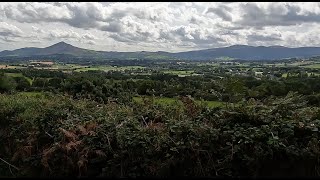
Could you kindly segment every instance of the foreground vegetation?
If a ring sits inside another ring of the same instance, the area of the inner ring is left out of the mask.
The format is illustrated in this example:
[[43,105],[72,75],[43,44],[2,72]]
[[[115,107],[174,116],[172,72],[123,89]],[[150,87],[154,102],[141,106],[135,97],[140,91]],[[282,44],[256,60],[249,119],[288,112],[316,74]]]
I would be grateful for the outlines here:
[[[267,76],[270,69],[262,68],[266,75],[261,77],[231,74],[220,66],[205,65],[201,66],[195,65],[178,66],[164,63],[151,69],[145,68],[127,69],[123,71],[91,71],[66,73],[58,70],[53,71],[34,69],[4,69],[0,71],[0,177],[124,177],[153,176],[161,177],[188,176],[214,177],[221,176],[294,176],[319,176],[319,162],[320,148],[319,139],[320,117],[320,77],[303,74],[295,68],[277,69],[273,72],[287,72],[287,76],[283,78],[281,73],[275,79]],[[178,72],[188,72],[190,76],[180,77]],[[142,71],[149,71],[150,75],[138,74]],[[202,75],[192,76],[190,72],[200,74],[200,67]]]
[[150,176],[231,176],[306,175],[310,176],[317,175],[319,151],[319,139],[320,112],[318,107],[305,107],[306,103],[301,96],[294,94],[278,99],[269,98],[264,101],[257,101],[251,100],[236,107],[210,109],[196,105],[190,98],[184,98],[181,105],[172,105],[166,106],[156,105],[146,101],[142,104],[119,105],[115,103],[101,104],[86,100],[74,100],[68,97],[46,94],[46,96],[33,97],[22,95],[0,95],[1,117],[1,140],[3,144],[0,148],[2,159],[10,163],[12,167],[2,162],[0,168],[1,176],[115,176],[119,177]]
[[[145,100],[152,100],[150,101],[156,104],[165,105],[174,105],[183,103],[181,101],[181,100],[174,98],[158,97],[152,98],[154,97],[133,97],[133,100],[139,103],[144,103]],[[198,100],[194,102],[200,105],[206,106],[211,108],[216,107],[221,107],[225,105],[225,103],[218,101],[202,101]]]

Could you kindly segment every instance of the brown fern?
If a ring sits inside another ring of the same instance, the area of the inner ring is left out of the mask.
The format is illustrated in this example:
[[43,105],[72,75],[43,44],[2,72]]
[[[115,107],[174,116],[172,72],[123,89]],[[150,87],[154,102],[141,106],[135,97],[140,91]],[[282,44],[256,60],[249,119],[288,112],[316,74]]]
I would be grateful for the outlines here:
[[52,154],[57,150],[56,147],[49,147],[51,148],[44,149],[42,155],[41,164],[45,167],[49,169],[51,171],[48,161]]
[[77,139],[77,135],[74,133],[70,131],[68,131],[60,127],[59,129],[65,136],[66,137],[71,140],[74,141]]

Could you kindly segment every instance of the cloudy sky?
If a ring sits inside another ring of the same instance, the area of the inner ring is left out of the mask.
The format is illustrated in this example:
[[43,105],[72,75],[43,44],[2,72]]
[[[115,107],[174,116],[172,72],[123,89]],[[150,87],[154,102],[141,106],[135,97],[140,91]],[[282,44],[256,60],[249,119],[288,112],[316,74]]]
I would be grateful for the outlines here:
[[289,2],[275,3],[259,2],[255,3],[241,2],[232,3],[204,2],[199,3],[185,2],[154,2],[150,3],[140,2],[125,3],[121,2],[116,3],[92,2],[43,2],[39,3],[33,2],[18,2],[10,3],[0,2],[0,50],[10,50],[25,47],[46,47],[58,42],[63,41],[79,47],[96,50],[111,51],[165,51],[174,52],[228,46],[238,44],[261,46],[268,46],[279,45],[291,47],[306,46],[320,46],[320,3]]

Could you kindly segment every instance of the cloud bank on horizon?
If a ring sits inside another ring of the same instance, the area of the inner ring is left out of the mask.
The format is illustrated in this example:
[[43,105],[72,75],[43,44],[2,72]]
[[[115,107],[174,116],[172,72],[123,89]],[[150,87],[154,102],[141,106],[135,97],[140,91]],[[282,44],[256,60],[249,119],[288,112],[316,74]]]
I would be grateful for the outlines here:
[[79,47],[96,50],[111,51],[164,51],[173,52],[221,47],[239,44],[258,46],[267,46],[280,45],[290,47],[313,46],[320,46],[320,3],[314,2],[233,2],[148,2],[117,2],[111,3],[95,2],[3,2],[0,5],[0,50],[10,50],[25,47],[45,47],[60,41],[64,41]]

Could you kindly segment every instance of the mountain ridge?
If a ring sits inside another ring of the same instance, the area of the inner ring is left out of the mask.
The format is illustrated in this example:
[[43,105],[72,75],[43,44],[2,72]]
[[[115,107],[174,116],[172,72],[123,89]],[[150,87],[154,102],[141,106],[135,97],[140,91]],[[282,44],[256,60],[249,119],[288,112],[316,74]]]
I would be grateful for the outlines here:
[[69,55],[77,57],[86,57],[132,59],[175,59],[198,60],[208,60],[217,59],[223,57],[228,57],[233,59],[248,60],[269,60],[289,58],[306,58],[320,55],[320,47],[288,47],[276,45],[272,46],[260,46],[238,45],[234,45],[225,47],[197,50],[178,52],[174,53],[163,51],[150,52],[150,51],[121,52],[117,51],[98,51],[81,48],[74,46],[63,41],[44,48],[31,47],[27,47],[9,51],[9,50],[0,51],[0,57],[13,57],[11,56],[20,57],[40,56],[61,55]]

